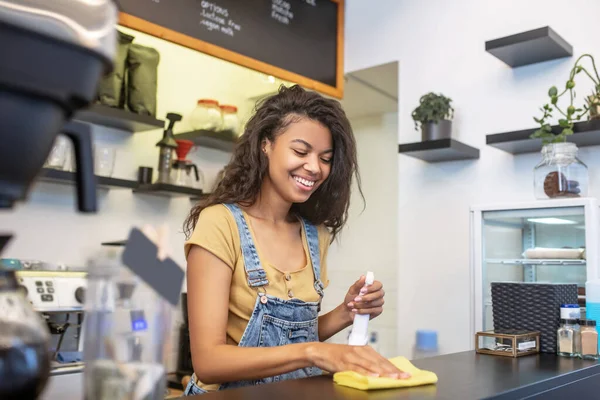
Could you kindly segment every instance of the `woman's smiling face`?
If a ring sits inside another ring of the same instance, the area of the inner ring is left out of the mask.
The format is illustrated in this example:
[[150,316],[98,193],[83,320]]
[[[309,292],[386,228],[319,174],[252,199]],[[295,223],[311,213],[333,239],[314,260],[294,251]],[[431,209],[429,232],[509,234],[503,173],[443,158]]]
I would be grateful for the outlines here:
[[287,126],[284,132],[277,136],[274,142],[266,141],[264,149],[269,161],[268,176],[278,194],[286,201],[293,203],[304,203],[329,176],[331,169],[331,162],[333,154],[332,136],[328,128],[316,121],[306,118],[299,118]]

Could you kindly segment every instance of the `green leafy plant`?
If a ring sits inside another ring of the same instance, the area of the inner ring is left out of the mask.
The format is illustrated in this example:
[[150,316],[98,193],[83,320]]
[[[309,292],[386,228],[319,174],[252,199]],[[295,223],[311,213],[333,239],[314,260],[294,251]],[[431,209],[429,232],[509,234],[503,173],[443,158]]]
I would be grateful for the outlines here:
[[[594,58],[589,54],[584,54],[577,59],[566,83],[563,91],[559,94],[557,87],[553,86],[549,89],[548,94],[551,101],[540,108],[543,114],[541,118],[534,117],[534,119],[541,127],[531,135],[531,138],[541,138],[544,145],[554,143],[565,142],[568,136],[573,134],[574,123],[580,120],[589,113],[591,109],[600,105],[600,76],[596,67]],[[573,104],[576,97],[575,89],[575,76],[583,71],[594,84],[594,89],[592,95],[585,99],[585,103],[582,108],[578,108]],[[558,121],[561,132],[557,134],[553,133],[549,120],[553,117],[552,113],[556,110],[563,116]],[[570,102],[566,109],[561,108],[558,103],[559,99],[564,96],[568,91]],[[579,63],[584,59],[589,59],[593,68],[591,72]]]
[[430,122],[438,123],[440,120],[447,119],[452,119],[454,110],[450,104],[452,100],[442,95],[442,94],[429,93],[421,96],[419,105],[412,113],[412,117],[415,123],[415,129],[419,129],[419,123],[424,124]]

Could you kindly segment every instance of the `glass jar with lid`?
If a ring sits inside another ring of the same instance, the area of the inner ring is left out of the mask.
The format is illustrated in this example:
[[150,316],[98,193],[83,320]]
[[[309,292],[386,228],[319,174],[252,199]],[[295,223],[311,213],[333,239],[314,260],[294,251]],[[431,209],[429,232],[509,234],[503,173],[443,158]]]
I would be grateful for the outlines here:
[[217,100],[209,99],[198,99],[196,108],[193,111],[191,117],[191,124],[193,129],[198,130],[204,130],[215,131],[220,129],[222,124],[222,114]]
[[585,359],[598,360],[598,333],[596,327],[596,320],[579,320],[580,327],[581,341],[581,357]]
[[230,105],[221,105],[220,107],[222,112],[223,124],[221,129],[224,131],[228,131],[232,132],[233,137],[238,137],[240,134],[240,122],[237,113],[238,110],[236,106]]
[[542,160],[534,169],[534,190],[536,199],[580,197],[587,197],[588,187],[588,168],[582,161],[577,158],[578,147],[573,143],[568,143],[554,143],[545,145],[542,150]]
[[579,321],[572,319],[560,319],[560,326],[557,332],[557,341],[558,355],[568,357],[577,357],[580,353],[580,342],[581,338],[579,325],[576,323]]

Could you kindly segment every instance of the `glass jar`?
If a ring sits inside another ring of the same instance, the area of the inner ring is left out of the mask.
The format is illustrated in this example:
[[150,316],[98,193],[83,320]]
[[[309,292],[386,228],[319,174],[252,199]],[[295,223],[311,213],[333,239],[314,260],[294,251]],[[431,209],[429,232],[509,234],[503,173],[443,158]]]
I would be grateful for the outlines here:
[[229,105],[221,105],[220,107],[222,112],[223,120],[223,124],[221,129],[224,131],[228,131],[232,132],[233,137],[237,138],[240,134],[240,122],[237,113],[238,110],[237,107]]
[[552,143],[544,146],[542,150],[542,160],[534,169],[534,190],[536,199],[580,197],[586,197],[588,190],[588,169],[586,165],[577,158],[578,147],[573,143]]
[[580,330],[576,320],[572,319],[561,319],[561,325],[557,332],[557,347],[558,349],[557,354],[561,356],[570,357],[577,357],[580,353]]
[[202,130],[215,131],[220,129],[223,123],[221,110],[218,101],[211,99],[201,99],[197,101],[197,106],[193,111],[191,117],[191,124],[193,129],[198,130]]
[[581,332],[581,357],[585,359],[598,360],[598,333],[596,327],[596,321],[592,320],[580,320]]

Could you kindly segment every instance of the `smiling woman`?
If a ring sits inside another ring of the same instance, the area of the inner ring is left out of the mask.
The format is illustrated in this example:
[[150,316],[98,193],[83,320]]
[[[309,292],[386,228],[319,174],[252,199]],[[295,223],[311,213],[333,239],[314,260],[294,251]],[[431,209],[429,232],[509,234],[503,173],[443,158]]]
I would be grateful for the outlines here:
[[319,315],[321,300],[328,283],[326,258],[329,245],[346,221],[350,199],[352,177],[356,176],[360,192],[360,182],[356,160],[356,146],[350,124],[338,102],[296,86],[285,88],[259,105],[235,148],[233,157],[213,193],[193,208],[184,226],[188,237],[185,247],[187,259],[187,292],[192,360],[195,372],[186,389],[186,394],[191,394],[318,375],[324,370],[331,372],[350,370],[365,374],[402,378],[407,376],[368,346],[336,345],[322,342],[351,324],[355,314],[370,314],[372,318],[382,313],[384,291],[380,281],[366,287],[364,276],[354,283],[337,308],[324,315]]

